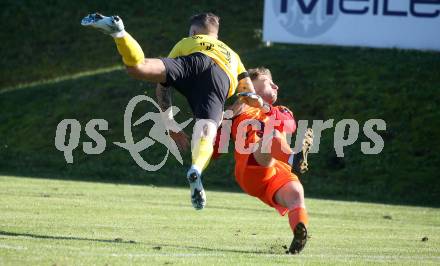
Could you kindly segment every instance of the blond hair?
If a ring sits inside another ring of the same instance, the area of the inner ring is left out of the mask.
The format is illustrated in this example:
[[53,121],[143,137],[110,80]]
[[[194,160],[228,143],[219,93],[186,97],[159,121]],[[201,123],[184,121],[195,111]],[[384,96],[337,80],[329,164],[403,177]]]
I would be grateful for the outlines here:
[[270,70],[264,67],[261,66],[256,68],[250,69],[248,71],[249,75],[252,81],[256,79],[262,75],[266,75],[272,77]]

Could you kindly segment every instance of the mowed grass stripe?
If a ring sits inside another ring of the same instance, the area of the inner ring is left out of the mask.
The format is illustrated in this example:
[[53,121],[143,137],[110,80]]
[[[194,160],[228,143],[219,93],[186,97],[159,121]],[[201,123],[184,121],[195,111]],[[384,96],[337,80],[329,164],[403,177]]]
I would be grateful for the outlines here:
[[18,90],[31,88],[33,87],[61,82],[69,80],[73,80],[81,78],[95,75],[108,73],[116,71],[121,71],[125,68],[121,65],[114,65],[114,66],[98,68],[96,69],[84,71],[73,74],[65,75],[50,79],[45,79],[29,82],[21,83],[10,87],[0,88],[0,94]]
[[[440,263],[440,210],[433,208],[400,206],[312,199],[306,199],[311,217],[310,240],[304,252],[298,256],[285,256],[283,245],[290,245],[291,233],[285,217],[280,217],[276,212],[249,196],[239,193],[228,193],[208,190],[208,207],[202,211],[193,211],[189,201],[189,193],[187,189],[97,183],[0,176],[0,265],[34,264],[38,265],[57,264],[81,265],[100,264],[217,264],[269,265],[293,263],[308,264],[394,264],[399,265],[430,264],[435,265]],[[428,237],[428,241],[422,241],[422,237]]]

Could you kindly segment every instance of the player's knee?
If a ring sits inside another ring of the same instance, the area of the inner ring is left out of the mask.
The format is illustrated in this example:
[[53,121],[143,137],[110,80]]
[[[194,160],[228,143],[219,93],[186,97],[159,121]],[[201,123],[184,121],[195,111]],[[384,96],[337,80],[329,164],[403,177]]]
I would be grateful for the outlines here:
[[304,207],[304,191],[302,186],[300,182],[294,182],[292,181],[283,186],[277,193],[277,199],[279,203],[283,206],[288,208],[291,209],[298,207]]
[[204,127],[202,132],[202,136],[210,139],[214,139],[216,135],[216,130],[215,125],[208,125]]
[[299,182],[292,182],[292,192],[290,193],[294,194],[295,198],[303,199],[304,197],[304,190],[302,184]]
[[199,119],[196,123],[194,127],[194,135],[202,137],[208,139],[214,140],[216,135],[217,129],[217,124],[213,121],[209,119]]

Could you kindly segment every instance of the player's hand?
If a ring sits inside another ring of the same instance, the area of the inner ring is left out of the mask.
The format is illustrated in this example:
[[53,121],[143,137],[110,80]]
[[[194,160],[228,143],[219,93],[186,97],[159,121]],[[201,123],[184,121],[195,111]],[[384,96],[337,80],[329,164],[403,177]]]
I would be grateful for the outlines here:
[[256,93],[248,92],[241,92],[236,95],[239,97],[240,102],[244,103],[252,107],[258,108],[262,108],[264,103],[264,102],[261,96],[257,95]]
[[177,146],[178,146],[179,150],[184,152],[187,151],[190,144],[189,140],[189,136],[183,131],[175,132],[171,130],[169,132],[170,137],[175,141]]

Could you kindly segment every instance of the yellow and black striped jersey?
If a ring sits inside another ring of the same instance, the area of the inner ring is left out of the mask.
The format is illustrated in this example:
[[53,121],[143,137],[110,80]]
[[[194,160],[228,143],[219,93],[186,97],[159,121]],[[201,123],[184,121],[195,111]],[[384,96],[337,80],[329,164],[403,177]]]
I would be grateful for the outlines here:
[[184,56],[198,52],[205,54],[214,60],[225,72],[228,76],[230,81],[230,86],[228,96],[229,97],[234,94],[238,84],[238,76],[246,72],[246,70],[241,61],[239,56],[230,48],[225,44],[216,38],[206,35],[195,35],[190,37],[184,38],[175,45],[167,57],[171,58],[175,58],[180,56]]

